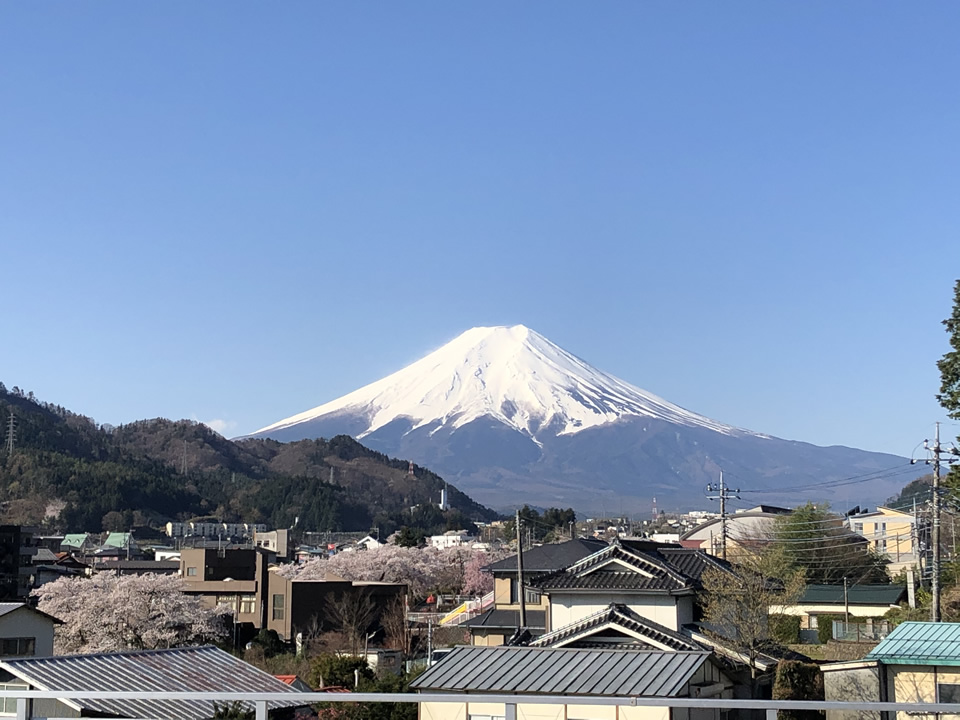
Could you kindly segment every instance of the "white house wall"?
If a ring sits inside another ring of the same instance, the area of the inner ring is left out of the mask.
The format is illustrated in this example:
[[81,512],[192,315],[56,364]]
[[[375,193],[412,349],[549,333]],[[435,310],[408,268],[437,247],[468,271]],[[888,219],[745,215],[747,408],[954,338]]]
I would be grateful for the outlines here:
[[45,657],[53,655],[54,633],[54,625],[53,621],[26,608],[22,608],[0,617],[0,638],[35,638],[35,657]]
[[665,595],[642,596],[625,594],[563,594],[551,592],[549,631],[556,630],[607,608],[611,603],[624,604],[641,616],[674,630],[679,630],[681,624],[693,622],[692,600],[689,596],[680,597]]

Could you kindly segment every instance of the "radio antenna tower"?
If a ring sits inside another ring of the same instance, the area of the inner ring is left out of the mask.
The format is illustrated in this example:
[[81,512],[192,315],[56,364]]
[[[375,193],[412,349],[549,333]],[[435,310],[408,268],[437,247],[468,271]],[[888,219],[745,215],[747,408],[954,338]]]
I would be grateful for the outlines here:
[[15,447],[15,417],[13,412],[11,409],[9,416],[7,427],[6,440],[5,442],[8,455],[12,455]]

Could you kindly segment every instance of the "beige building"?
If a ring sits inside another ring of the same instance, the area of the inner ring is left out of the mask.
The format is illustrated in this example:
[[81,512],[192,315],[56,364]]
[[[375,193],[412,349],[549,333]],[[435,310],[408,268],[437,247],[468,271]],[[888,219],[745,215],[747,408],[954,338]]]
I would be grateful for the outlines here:
[[856,514],[847,517],[845,523],[850,530],[868,540],[870,549],[884,555],[889,559],[888,573],[896,577],[903,569],[919,566],[920,555],[917,551],[918,539],[916,528],[916,520],[912,513],[887,507],[878,507],[875,511]]

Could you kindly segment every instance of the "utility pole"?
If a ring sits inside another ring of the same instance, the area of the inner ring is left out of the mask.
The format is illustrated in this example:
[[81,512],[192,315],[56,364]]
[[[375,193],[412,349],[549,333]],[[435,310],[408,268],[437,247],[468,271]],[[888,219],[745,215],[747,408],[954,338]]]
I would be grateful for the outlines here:
[[[719,484],[708,484],[706,487],[707,499],[720,500],[721,530],[721,537],[720,542],[721,548],[721,559],[727,560],[727,546],[726,503],[727,499],[739,499],[739,489],[733,490],[725,486],[722,469],[720,472]],[[714,495],[708,493],[719,493]]]
[[519,630],[522,631],[526,626],[526,610],[523,567],[523,548],[520,511],[518,509],[516,513],[516,518],[515,522],[516,526],[517,548],[517,590],[519,602]]
[[[956,447],[944,449],[940,442],[940,423],[936,422],[936,426],[934,442],[931,447],[928,440],[924,440],[924,448],[932,454],[932,458],[928,458],[925,462],[933,465],[932,518],[932,529],[931,548],[932,552],[931,573],[931,622],[941,622],[941,587],[940,580],[941,550],[940,546],[941,536],[941,513],[940,470],[942,462],[946,464],[955,462],[958,458],[948,458],[941,461],[941,454],[960,454]],[[911,459],[911,463],[917,462]]]
[[849,609],[848,586],[848,581],[846,575],[843,579],[844,599],[845,621],[845,625],[849,625]]

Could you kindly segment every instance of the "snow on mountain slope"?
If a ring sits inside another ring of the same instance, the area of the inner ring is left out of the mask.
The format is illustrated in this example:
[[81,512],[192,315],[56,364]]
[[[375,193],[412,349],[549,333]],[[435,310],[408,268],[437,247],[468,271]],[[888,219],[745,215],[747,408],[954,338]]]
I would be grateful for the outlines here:
[[363,417],[368,427],[356,435],[359,440],[398,418],[410,418],[414,423],[411,431],[428,424],[434,432],[441,427],[458,428],[486,415],[528,435],[539,444],[538,434],[567,435],[629,417],[651,417],[686,426],[704,428],[727,435],[763,436],[723,424],[684,409],[606,373],[596,369],[523,325],[473,328],[410,366],[342,397],[256,431],[253,436],[263,436],[329,415],[349,414]]

